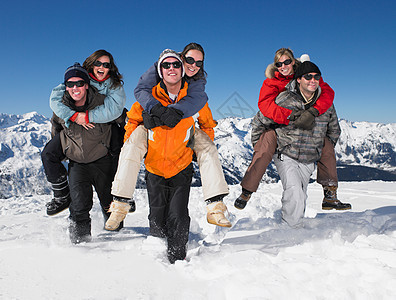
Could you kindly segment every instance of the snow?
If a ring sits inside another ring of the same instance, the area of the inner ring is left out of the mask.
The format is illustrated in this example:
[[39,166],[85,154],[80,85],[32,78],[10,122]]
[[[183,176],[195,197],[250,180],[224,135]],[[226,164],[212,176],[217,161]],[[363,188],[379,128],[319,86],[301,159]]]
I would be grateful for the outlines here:
[[146,190],[136,190],[137,211],[127,215],[124,229],[117,233],[105,232],[97,198],[92,213],[93,242],[76,245],[70,243],[67,232],[67,211],[52,217],[46,216],[44,204],[51,199],[49,195],[38,195],[0,199],[0,299],[277,299],[394,299],[396,292],[396,197],[395,182],[372,181],[368,182],[341,182],[338,193],[341,200],[352,203],[352,210],[343,212],[322,211],[320,206],[322,197],[321,186],[315,183],[310,184],[308,190],[309,195],[304,228],[293,229],[280,222],[280,201],[282,188],[280,183],[263,184],[253,196],[245,210],[239,211],[232,206],[240,191],[239,185],[230,186],[230,195],[225,198],[233,225],[231,229],[219,228],[207,223],[205,205],[202,199],[201,188],[192,188],[190,199],[191,224],[187,259],[171,265],[166,261],[165,244],[162,240],[148,236],[148,210]]

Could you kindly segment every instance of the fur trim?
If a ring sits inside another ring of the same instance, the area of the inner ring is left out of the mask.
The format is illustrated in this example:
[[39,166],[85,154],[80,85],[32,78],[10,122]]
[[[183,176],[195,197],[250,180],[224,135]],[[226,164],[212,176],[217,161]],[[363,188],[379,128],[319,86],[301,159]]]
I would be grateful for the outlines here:
[[277,71],[277,69],[274,65],[273,63],[272,63],[268,65],[266,69],[265,74],[266,78],[269,78],[270,79],[275,77],[275,71]]

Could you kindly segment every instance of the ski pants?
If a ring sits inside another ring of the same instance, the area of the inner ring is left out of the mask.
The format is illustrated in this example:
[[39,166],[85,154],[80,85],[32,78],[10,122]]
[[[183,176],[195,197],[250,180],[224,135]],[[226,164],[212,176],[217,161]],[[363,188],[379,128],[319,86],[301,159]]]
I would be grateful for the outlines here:
[[59,133],[57,133],[45,146],[41,154],[41,157],[44,169],[47,179],[51,183],[57,183],[61,177],[66,177],[67,171],[65,167],[62,162],[66,158],[63,152]]
[[[141,163],[147,151],[147,130],[141,124],[133,131],[131,135],[122,147],[118,163],[118,167],[112,187],[112,194],[124,198],[131,199],[133,196]],[[228,186],[226,182],[218,154],[216,146],[206,133],[196,127],[194,137],[194,145],[193,149],[197,156],[197,160],[200,171],[202,183],[202,187],[205,200],[218,195],[229,194]]]
[[[254,150],[252,160],[242,180],[241,184],[244,189],[252,192],[256,192],[263,176],[275,153],[277,145],[277,138],[274,130],[268,130],[262,133],[258,141],[254,147]],[[324,146],[322,150],[322,154],[318,163],[317,176],[317,182],[323,186],[338,186],[338,180],[336,166],[336,160],[334,147],[330,140],[326,137],[324,140]]]
[[69,210],[70,210],[70,219],[77,223],[82,223],[90,221],[90,211],[93,205],[93,187],[94,187],[99,199],[103,214],[106,220],[110,214],[108,212],[112,200],[111,189],[111,185],[114,175],[114,158],[109,154],[93,162],[85,164],[72,161],[69,162],[69,182],[71,199],[72,199]]
[[278,155],[274,155],[273,159],[282,183],[283,190],[282,197],[282,219],[288,224],[293,227],[300,225],[301,222],[304,216],[307,196],[307,189],[310,177],[313,172],[315,167],[314,163],[307,163],[309,164],[302,163],[285,155],[281,155],[280,159]]
[[188,208],[190,188],[193,174],[193,167],[191,163],[187,168],[170,178],[166,179],[165,178],[146,171],[146,179],[149,204],[149,214],[150,234],[157,237],[166,237],[168,242],[168,248],[177,253],[184,249],[185,250],[188,239],[190,220]]

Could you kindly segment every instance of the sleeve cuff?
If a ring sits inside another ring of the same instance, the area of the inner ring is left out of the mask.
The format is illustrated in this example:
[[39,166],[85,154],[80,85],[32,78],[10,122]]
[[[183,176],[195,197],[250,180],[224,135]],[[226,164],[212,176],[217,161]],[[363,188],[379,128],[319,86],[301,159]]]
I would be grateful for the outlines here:
[[75,122],[76,119],[78,115],[78,112],[77,112],[73,114],[69,119],[71,122]]

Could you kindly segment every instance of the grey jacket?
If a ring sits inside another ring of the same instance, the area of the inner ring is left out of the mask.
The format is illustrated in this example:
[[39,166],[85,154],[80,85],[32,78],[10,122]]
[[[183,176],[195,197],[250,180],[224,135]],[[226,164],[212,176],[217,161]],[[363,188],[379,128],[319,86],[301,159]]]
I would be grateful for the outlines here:
[[[52,136],[59,132],[64,154],[69,159],[79,163],[89,163],[97,160],[107,155],[110,148],[111,130],[111,125],[108,123],[95,123],[95,128],[87,130],[83,127],[73,122],[67,128],[64,120],[54,114],[51,120],[52,126]],[[88,92],[86,104],[82,107],[77,107],[74,105],[74,101],[67,92],[65,92],[62,101],[65,105],[78,112],[84,112],[92,109],[104,103],[105,95],[99,93],[97,89],[91,86],[90,85]]]
[[[255,145],[263,131],[270,129],[274,129],[277,135],[277,153],[286,155],[301,162],[308,163],[315,162],[320,159],[325,137],[328,137],[334,145],[337,143],[341,130],[338,122],[338,118],[333,104],[325,113],[315,118],[315,127],[311,130],[304,130],[294,126],[294,122],[290,122],[289,125],[281,125],[266,117],[259,111],[252,121],[252,143]],[[296,80],[292,80],[286,87],[286,91],[279,94],[275,101],[280,106],[295,110],[306,110],[315,103],[320,94],[320,87],[319,87],[314,99],[309,105],[305,105],[302,97],[298,89]]]

